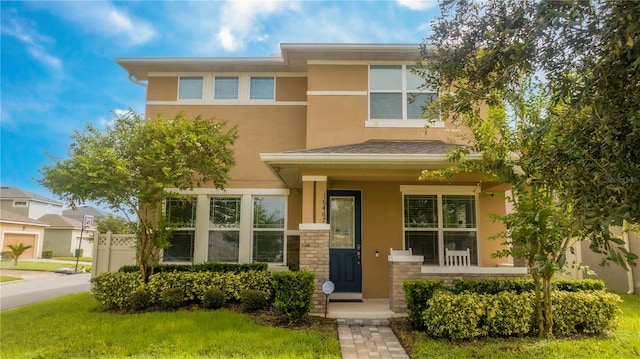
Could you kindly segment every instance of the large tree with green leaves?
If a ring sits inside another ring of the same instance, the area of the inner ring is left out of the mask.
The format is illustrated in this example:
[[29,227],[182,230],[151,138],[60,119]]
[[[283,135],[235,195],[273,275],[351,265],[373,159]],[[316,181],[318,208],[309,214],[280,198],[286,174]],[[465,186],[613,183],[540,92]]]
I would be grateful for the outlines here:
[[[428,85],[443,89],[437,105],[443,116],[458,124],[472,129],[469,139],[473,147],[459,150],[451,159],[461,160],[469,150],[483,152],[482,160],[460,166],[449,171],[482,170],[514,185],[514,195],[522,201],[513,216],[503,219],[510,229],[515,250],[532,261],[531,265],[539,275],[552,274],[546,269],[561,269],[566,240],[571,236],[584,235],[590,237],[592,249],[605,253],[607,258],[624,266],[637,257],[627,252],[621,241],[609,232],[609,226],[640,222],[640,51],[640,2],[616,1],[498,0],[487,2],[448,0],[441,3],[442,15],[433,22],[432,35],[422,43],[422,58]],[[567,230],[565,239],[543,229],[561,224]],[[512,236],[518,225],[524,234],[527,228],[534,231],[526,235]],[[546,219],[532,227],[530,221]],[[550,323],[544,330],[551,333]]]
[[113,123],[104,129],[99,129],[89,123],[83,131],[74,131],[71,137],[73,141],[68,152],[68,159],[52,158],[52,162],[41,169],[41,183],[72,206],[78,205],[89,201],[107,205],[112,209],[136,215],[138,222],[137,261],[141,269],[141,276],[145,280],[159,261],[161,249],[167,247],[170,233],[161,212],[163,201],[172,194],[165,189],[174,188],[181,190],[191,189],[195,186],[212,185],[218,188],[223,188],[234,162],[232,146],[237,136],[235,128],[226,129],[224,122],[198,117],[189,120],[182,113],[170,119],[159,117],[146,119],[131,110],[123,114],[116,114]]
[[542,109],[549,120],[531,131],[542,131],[551,141],[546,144],[544,156],[538,157],[539,165],[544,168],[539,179],[556,188],[560,188],[590,236],[594,250],[603,252],[612,260],[624,266],[630,258],[619,241],[610,235],[609,226],[640,222],[640,92],[640,2],[611,0],[587,1],[527,0],[499,0],[487,2],[464,0],[448,0],[441,4],[442,15],[433,22],[433,34],[423,43],[423,57],[432,75],[427,80],[433,85],[452,90],[439,101],[439,111],[465,125],[476,126],[482,121],[478,104],[494,105],[504,103],[505,97],[520,90],[525,82],[536,77],[544,94],[548,99],[548,108]]

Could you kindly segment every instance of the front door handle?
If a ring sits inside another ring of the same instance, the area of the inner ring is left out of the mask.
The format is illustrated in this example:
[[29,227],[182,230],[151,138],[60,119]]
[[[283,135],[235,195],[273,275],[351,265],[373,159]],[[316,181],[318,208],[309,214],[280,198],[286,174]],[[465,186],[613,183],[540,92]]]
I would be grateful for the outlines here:
[[361,245],[359,244],[357,244],[356,249],[357,264],[360,265],[361,263]]

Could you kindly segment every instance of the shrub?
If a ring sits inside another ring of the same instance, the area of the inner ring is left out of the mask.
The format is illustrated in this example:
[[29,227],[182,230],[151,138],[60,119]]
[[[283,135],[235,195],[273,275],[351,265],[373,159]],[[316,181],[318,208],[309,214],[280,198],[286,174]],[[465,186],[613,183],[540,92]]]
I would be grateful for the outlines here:
[[53,251],[51,250],[43,250],[42,253],[42,258],[45,259],[49,259],[53,258]]
[[[267,271],[268,265],[265,263],[243,263],[239,264],[231,263],[205,262],[207,263],[201,263],[189,265],[187,264],[161,264],[154,267],[154,274],[161,273],[184,272],[217,272],[224,273],[228,272],[239,273],[253,271]],[[131,273],[139,273],[140,269],[139,265],[124,265],[119,270],[120,272]]]
[[428,306],[423,315],[424,323],[427,333],[435,337],[448,338],[454,340],[473,339],[486,336],[488,332],[488,328],[484,322],[486,315],[486,301],[487,295],[471,293],[455,294],[436,292],[434,296],[428,301]]
[[315,287],[314,283],[315,275],[313,272],[305,271],[298,271],[296,272],[276,272],[271,274],[271,282],[275,293],[274,306],[279,313],[286,316],[291,321],[296,321],[307,315],[311,309]]
[[91,279],[91,293],[97,301],[107,309],[122,309],[130,307],[131,297],[133,292],[142,286],[139,275],[134,273],[107,272],[95,277]]
[[602,291],[564,292],[559,291],[552,293],[552,306],[554,323],[553,332],[557,335],[582,334],[599,334],[609,330],[615,329],[617,325],[617,319],[618,305],[621,301],[620,296]]
[[553,281],[553,285],[556,290],[563,291],[571,292],[590,291],[602,291],[606,290],[606,286],[602,280],[588,279],[579,280],[569,279],[558,279]]
[[403,282],[403,289],[407,303],[408,316],[414,328],[418,329],[424,327],[422,316],[423,312],[428,306],[428,300],[431,299],[435,292],[442,289],[444,281],[442,280],[414,280]]
[[264,293],[258,290],[248,289],[244,289],[241,294],[241,302],[243,311],[248,312],[256,311],[265,307],[267,302],[267,298],[265,297]]
[[202,302],[204,307],[210,309],[218,309],[224,306],[226,302],[226,298],[224,293],[221,289],[212,287],[207,290],[202,298]]
[[533,280],[529,279],[502,280],[492,279],[481,279],[477,280],[469,279],[454,279],[452,282],[452,292],[455,294],[466,293],[464,292],[483,294],[496,294],[507,291],[511,292],[520,293],[531,291],[534,289]]
[[131,298],[130,304],[130,308],[135,311],[140,311],[145,309],[149,307],[151,303],[151,293],[147,290],[143,288],[139,288],[132,293]]
[[534,295],[529,292],[519,294],[512,292],[502,292],[495,295],[487,296],[485,304],[486,322],[489,336],[496,337],[523,336],[529,334],[534,324],[535,305],[534,304]]
[[184,290],[181,288],[168,288],[161,293],[161,304],[164,309],[171,310],[181,307],[185,300]]

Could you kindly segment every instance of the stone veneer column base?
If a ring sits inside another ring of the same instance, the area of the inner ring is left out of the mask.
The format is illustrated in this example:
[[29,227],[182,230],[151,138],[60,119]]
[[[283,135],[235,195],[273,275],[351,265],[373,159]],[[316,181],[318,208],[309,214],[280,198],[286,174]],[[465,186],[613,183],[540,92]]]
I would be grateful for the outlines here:
[[395,313],[406,312],[407,308],[407,304],[402,285],[405,280],[417,280],[421,279],[421,271],[423,260],[423,256],[401,255],[390,255],[388,258],[390,266],[389,286],[390,290],[390,309]]
[[314,313],[324,313],[325,300],[325,296],[322,292],[321,287],[323,282],[329,279],[329,240],[330,228],[329,224],[300,224],[300,269],[315,272],[315,288],[311,312]]

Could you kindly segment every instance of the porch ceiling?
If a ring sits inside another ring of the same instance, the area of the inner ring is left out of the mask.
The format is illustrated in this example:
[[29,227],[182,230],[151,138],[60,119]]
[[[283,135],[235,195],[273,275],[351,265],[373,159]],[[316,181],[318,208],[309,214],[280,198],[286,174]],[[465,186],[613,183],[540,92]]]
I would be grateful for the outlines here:
[[[417,180],[416,172],[426,169],[441,169],[450,165],[447,159],[447,153],[457,146],[438,141],[399,141],[372,140],[360,143],[277,153],[264,153],[260,154],[262,160],[282,182],[291,188],[298,188],[302,186],[301,171],[310,171],[325,170],[334,174],[342,179],[354,178],[370,180],[382,180],[400,176]],[[479,154],[471,154],[469,158],[479,158]]]

